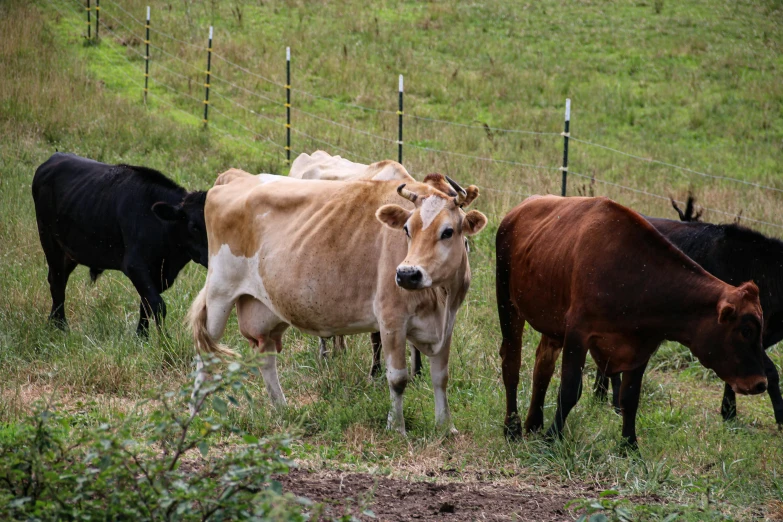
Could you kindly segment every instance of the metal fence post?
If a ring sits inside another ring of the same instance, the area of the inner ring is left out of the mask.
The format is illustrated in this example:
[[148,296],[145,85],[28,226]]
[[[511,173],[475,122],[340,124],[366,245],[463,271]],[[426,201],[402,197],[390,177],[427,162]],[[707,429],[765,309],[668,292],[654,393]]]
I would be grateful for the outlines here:
[[286,92],[286,101],[285,105],[286,111],[286,145],[285,147],[287,164],[290,166],[291,162],[291,78],[290,59],[291,61],[290,47],[286,47],[286,82],[285,86]]
[[87,40],[91,39],[91,11],[90,0],[86,0],[87,22]]
[[208,52],[208,60],[206,72],[205,90],[204,109],[204,116],[203,121],[206,128],[208,121],[209,93],[211,75],[211,58],[212,48],[213,32],[213,28],[211,25],[209,29]]
[[399,76],[399,85],[398,89],[399,93],[399,102],[397,114],[398,114],[398,162],[402,165],[403,157],[403,76],[401,73]]
[[568,146],[569,138],[570,116],[570,110],[571,100],[566,98],[565,115],[565,126],[563,134],[564,140],[563,165],[561,168],[562,174],[562,187],[561,194],[564,198],[566,195],[567,182],[568,162]]
[[148,88],[149,72],[149,57],[150,35],[150,6],[147,5],[145,31],[146,29],[145,50],[145,62],[144,95],[144,103],[147,103]]
[[100,0],[96,0],[96,5],[95,9],[96,13],[96,30],[95,32],[96,34],[95,37],[97,41],[99,38],[99,32],[100,4]]

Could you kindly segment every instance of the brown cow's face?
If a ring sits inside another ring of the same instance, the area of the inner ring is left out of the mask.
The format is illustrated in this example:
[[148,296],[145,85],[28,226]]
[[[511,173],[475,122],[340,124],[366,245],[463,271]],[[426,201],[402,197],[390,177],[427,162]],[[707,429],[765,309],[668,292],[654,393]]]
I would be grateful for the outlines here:
[[[376,214],[381,222],[393,229],[400,229],[405,233],[408,243],[408,251],[405,260],[396,268],[396,285],[409,290],[421,289],[441,285],[450,279],[463,264],[467,253],[465,246],[465,237],[478,233],[485,227],[487,220],[483,214],[475,210],[466,213],[458,206],[461,198],[463,206],[467,198],[452,197],[440,191],[420,196],[407,191],[401,186],[398,192],[416,204],[415,210],[408,210],[397,205],[386,205],[380,208]],[[471,202],[478,194],[478,189],[471,185],[464,193],[472,195]]]
[[726,293],[718,304],[717,315],[718,328],[710,329],[713,333],[706,338],[699,348],[695,348],[694,352],[702,363],[716,372],[720,378],[729,384],[736,393],[747,394],[757,394],[766,391],[767,382],[763,365],[763,349],[761,339],[763,328],[763,317],[758,295],[758,289],[754,283],[748,282]]

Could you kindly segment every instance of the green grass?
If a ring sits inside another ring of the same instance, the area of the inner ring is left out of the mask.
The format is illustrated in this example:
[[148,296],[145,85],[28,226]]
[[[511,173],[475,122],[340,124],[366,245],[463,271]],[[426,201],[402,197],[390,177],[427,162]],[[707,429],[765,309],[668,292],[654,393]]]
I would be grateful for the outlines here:
[[[472,244],[473,283],[455,329],[449,396],[459,437],[442,440],[434,429],[432,389],[426,377],[409,386],[404,397],[408,439],[384,431],[389,394],[383,381],[367,382],[370,351],[367,336],[351,337],[348,353],[324,362],[316,357],[317,339],[290,331],[280,361],[282,387],[293,405],[280,415],[267,408],[242,410],[237,421],[258,434],[296,431],[295,457],[307,464],[412,476],[513,478],[538,484],[588,484],[691,506],[687,518],[699,519],[697,508],[710,506],[741,520],[762,516],[771,501],[783,498],[783,448],[767,397],[739,398],[739,421],[723,425],[718,412],[722,384],[678,345],[665,344],[650,363],[638,420],[641,456],[628,458],[619,450],[620,419],[608,407],[592,402],[587,392],[569,418],[566,439],[550,446],[535,437],[509,444],[502,438],[503,400],[494,291],[494,234],[501,216],[528,192],[559,192],[560,172],[499,164],[422,151],[413,145],[556,168],[563,158],[560,136],[492,133],[413,119],[417,115],[464,123],[560,133],[565,97],[572,98],[572,135],[642,156],[783,189],[777,168],[783,161],[783,13],[780,2],[635,2],[425,3],[299,2],[292,0],[250,5],[215,2],[153,3],[153,28],[204,47],[208,25],[215,25],[215,52],[256,73],[284,84],[285,46],[292,46],[294,88],[354,104],[395,112],[397,73],[406,74],[405,164],[416,177],[435,170],[482,187],[477,207],[489,215],[490,225]],[[208,189],[217,174],[233,166],[253,172],[286,172],[282,152],[264,139],[284,144],[284,109],[222,80],[283,102],[284,90],[215,59],[212,102],[213,111],[208,131],[201,126],[205,52],[152,33],[152,41],[191,66],[153,50],[151,93],[147,106],[142,101],[143,62],[128,46],[144,54],[140,29],[134,39],[112,18],[134,25],[112,2],[104,2],[100,45],[84,43],[83,9],[68,0],[0,3],[0,158],[0,418],[10,431],[34,398],[54,393],[73,401],[96,397],[107,413],[121,412],[158,382],[176,387],[189,373],[193,346],[181,320],[203,282],[204,269],[189,265],[164,297],[169,308],[168,337],[135,338],[138,300],[127,278],[108,272],[93,286],[83,266],[73,272],[65,304],[72,331],[64,334],[45,325],[50,302],[44,259],[38,241],[29,183],[36,167],[58,148],[104,161],[135,163],[158,168],[189,188]],[[570,165],[573,171],[658,194],[682,197],[690,185],[705,206],[783,225],[780,193],[691,175],[572,141]],[[293,128],[368,158],[396,158],[396,146],[293,111]],[[394,140],[397,115],[359,110],[294,92],[294,107]],[[593,189],[647,214],[673,217],[668,202],[598,183]],[[537,333],[526,331],[519,404],[526,408]],[[328,148],[294,133],[296,152]],[[141,18],[146,2],[122,0],[119,5]],[[235,347],[244,345],[233,319],[225,341]],[[222,98],[220,94],[275,120],[258,118]],[[555,379],[547,403],[547,420],[553,416]],[[251,385],[264,405],[263,383]],[[167,91],[158,80],[195,99]],[[758,227],[780,238],[781,228]],[[732,218],[707,212],[707,218],[718,221]],[[585,182],[571,178],[570,193]],[[770,352],[780,367],[780,349]]]

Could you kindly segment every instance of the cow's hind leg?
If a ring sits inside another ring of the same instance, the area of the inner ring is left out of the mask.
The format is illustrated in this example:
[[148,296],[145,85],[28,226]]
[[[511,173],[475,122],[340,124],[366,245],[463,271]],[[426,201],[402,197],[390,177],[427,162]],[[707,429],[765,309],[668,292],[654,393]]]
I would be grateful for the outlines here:
[[373,354],[373,360],[370,375],[371,380],[379,374],[381,369],[381,363],[380,363],[382,347],[381,336],[380,332],[372,332],[371,335],[371,342]]
[[641,390],[643,374],[646,368],[646,363],[640,367],[634,370],[623,372],[620,397],[623,422],[622,435],[625,443],[632,449],[638,449],[635,424]]
[[63,329],[67,326],[65,314],[65,292],[68,280],[70,275],[76,267],[77,263],[68,257],[62,249],[52,240],[44,241],[42,235],[42,244],[49,268],[48,273],[48,281],[52,298],[52,304],[49,319],[58,328]]
[[236,300],[231,297],[214,293],[210,294],[208,286],[202,289],[191,306],[188,315],[188,321],[193,332],[198,352],[196,358],[196,373],[193,391],[191,395],[191,415],[195,414],[197,398],[201,387],[208,377],[204,369],[204,363],[202,357],[210,354],[223,353],[234,353],[216,343],[223,335],[228,318]]
[[594,389],[594,395],[597,401],[601,403],[605,403],[608,394],[609,380],[608,376],[599,369],[596,370]]
[[721,414],[724,420],[727,421],[734,419],[736,416],[736,395],[729,385],[725,383],[724,389],[724,393],[721,405]]
[[271,400],[276,407],[282,407],[286,406],[286,399],[280,385],[277,370],[277,357],[282,348],[282,335],[288,327],[287,323],[282,322],[259,300],[249,295],[242,295],[237,302],[237,315],[241,333],[261,352],[263,360],[261,370],[265,385]]
[[547,438],[561,438],[567,417],[580,398],[582,390],[582,379],[586,354],[582,341],[577,334],[566,335],[566,340],[563,350],[563,357],[560,389],[558,399],[558,406],[553,424],[547,432]]
[[[559,342],[543,334],[536,351],[536,357],[533,374],[531,401],[525,423],[525,431],[534,433],[543,427],[544,417],[544,406],[546,395],[562,346]],[[516,413],[516,387],[514,387],[513,401]],[[518,361],[516,374],[518,383],[519,367]],[[507,403],[509,400],[509,392],[507,387]]]
[[780,378],[778,370],[774,363],[765,351],[764,358],[764,365],[768,383],[768,392],[773,408],[775,419],[779,428],[783,428],[783,396],[781,396],[780,382]]
[[411,345],[410,347],[411,351],[411,365],[413,376],[414,378],[420,376],[422,371],[422,362],[421,353],[415,346]]

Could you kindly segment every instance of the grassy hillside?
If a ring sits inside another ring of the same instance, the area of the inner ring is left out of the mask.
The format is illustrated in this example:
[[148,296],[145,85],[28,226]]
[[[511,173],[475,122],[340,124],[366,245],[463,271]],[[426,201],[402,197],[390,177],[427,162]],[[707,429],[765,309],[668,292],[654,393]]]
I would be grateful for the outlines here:
[[[239,422],[261,435],[286,430],[298,433],[295,457],[307,465],[359,469],[415,477],[487,478],[542,486],[617,488],[626,494],[645,495],[638,502],[684,503],[694,520],[714,510],[742,519],[771,514],[783,494],[783,448],[767,397],[739,398],[739,421],[725,426],[717,413],[722,384],[679,346],[667,343],[654,358],[646,379],[639,420],[641,457],[626,457],[618,450],[620,418],[585,395],[570,417],[567,439],[550,447],[535,438],[508,445],[502,437],[503,400],[494,295],[494,231],[504,213],[529,193],[559,192],[564,99],[572,98],[572,136],[636,155],[762,185],[768,189],[648,163],[578,141],[571,142],[570,169],[600,182],[571,176],[570,188],[609,196],[647,214],[673,217],[666,195],[682,198],[691,185],[707,211],[707,220],[731,220],[736,213],[771,224],[752,224],[770,235],[783,236],[783,184],[776,168],[783,158],[783,13],[780,2],[571,2],[397,3],[268,1],[256,4],[191,1],[153,4],[152,27],[178,40],[152,33],[151,96],[143,105],[143,28],[120,8],[141,20],[146,2],[131,0],[102,3],[101,43],[85,42],[84,8],[72,0],[0,3],[0,141],[0,407],[0,421],[14,423],[36,398],[57,394],[68,404],[96,397],[103,413],[121,413],[155,383],[175,387],[191,369],[192,345],[180,320],[203,282],[204,269],[190,265],[164,297],[169,307],[168,338],[153,334],[148,343],[133,336],[138,306],[136,293],[125,276],[109,272],[91,286],[84,266],[74,272],[66,294],[70,333],[51,330],[45,323],[50,303],[45,264],[37,236],[29,182],[36,167],[58,148],[104,161],[142,164],[159,169],[190,188],[207,188],[225,168],[283,173],[285,46],[292,47],[293,147],[297,153],[320,148],[358,160],[396,158],[396,75],[405,74],[405,164],[416,177],[437,170],[482,187],[476,206],[490,217],[490,225],[474,242],[471,257],[474,282],[457,324],[449,395],[460,436],[443,441],[435,434],[431,386],[424,378],[406,390],[407,441],[384,430],[388,393],[384,382],[368,383],[369,343],[365,336],[352,337],[348,354],[326,362],[316,359],[316,339],[290,331],[280,363],[282,385],[293,406],[280,416],[270,410],[243,410]],[[210,128],[201,125],[207,27],[215,26]],[[536,332],[526,332],[520,403],[527,406]],[[235,326],[229,325],[227,342],[237,348],[243,344]],[[487,130],[484,126],[542,132],[535,134]],[[555,404],[556,379],[548,400],[549,420]],[[261,404],[267,404],[262,383],[253,383]],[[467,158],[463,155],[517,162],[513,164]],[[450,125],[422,118],[442,119],[474,127]],[[601,181],[655,194],[658,198]],[[779,347],[772,359],[782,362]]]

